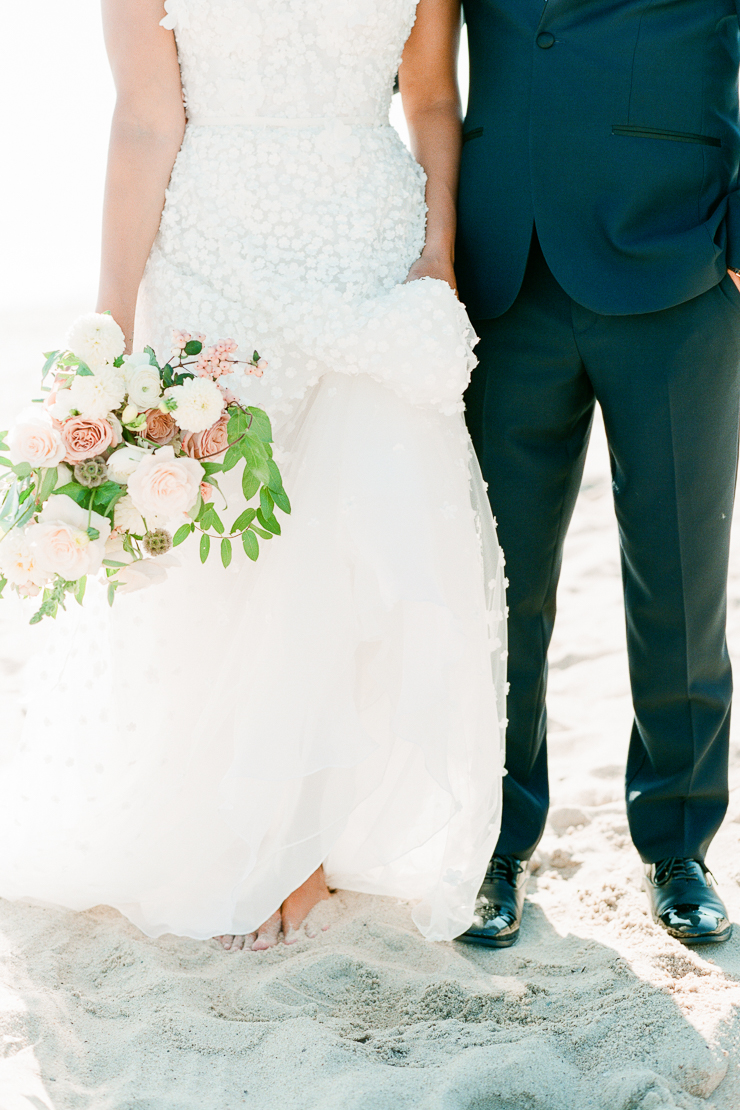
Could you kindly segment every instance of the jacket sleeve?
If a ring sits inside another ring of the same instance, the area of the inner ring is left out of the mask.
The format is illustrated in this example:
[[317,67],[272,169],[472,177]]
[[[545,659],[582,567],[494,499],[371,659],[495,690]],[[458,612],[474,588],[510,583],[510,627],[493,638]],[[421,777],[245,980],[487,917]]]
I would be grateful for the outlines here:
[[[729,269],[740,270],[740,189],[736,188],[728,193],[727,204],[727,211],[725,223],[726,229],[726,264]],[[738,17],[738,30],[740,34],[740,0],[734,0]]]

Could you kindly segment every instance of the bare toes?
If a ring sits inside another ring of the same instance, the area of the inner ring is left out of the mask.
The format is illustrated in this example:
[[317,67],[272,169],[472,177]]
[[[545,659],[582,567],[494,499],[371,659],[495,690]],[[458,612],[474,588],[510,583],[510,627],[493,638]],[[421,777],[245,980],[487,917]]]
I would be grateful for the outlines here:
[[273,947],[277,944],[281,927],[281,915],[278,910],[258,929],[256,939],[252,945],[252,950],[259,951]]
[[213,938],[218,941],[226,951],[230,950],[235,939],[234,935],[221,935]]

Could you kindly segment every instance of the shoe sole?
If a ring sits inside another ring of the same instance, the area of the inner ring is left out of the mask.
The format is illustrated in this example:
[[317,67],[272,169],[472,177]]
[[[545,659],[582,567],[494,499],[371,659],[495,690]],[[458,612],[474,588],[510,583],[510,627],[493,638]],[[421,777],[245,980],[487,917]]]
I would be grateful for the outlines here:
[[519,938],[519,930],[515,934],[502,938],[489,937],[465,934],[459,936],[454,940],[458,942],[492,948],[507,948],[513,946]]
[[676,936],[666,930],[667,934],[681,943],[688,947],[695,947],[710,944],[714,944],[725,943],[731,938],[733,930],[731,924],[728,929],[720,934],[694,938],[690,937],[687,938]]

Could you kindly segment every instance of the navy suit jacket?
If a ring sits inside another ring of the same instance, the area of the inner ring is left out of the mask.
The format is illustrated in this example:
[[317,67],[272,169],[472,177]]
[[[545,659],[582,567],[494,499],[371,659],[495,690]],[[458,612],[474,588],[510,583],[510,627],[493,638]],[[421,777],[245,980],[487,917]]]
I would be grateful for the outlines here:
[[494,318],[511,306],[521,286],[534,224],[549,266],[562,287],[579,303],[599,313],[618,315],[659,310],[693,298],[719,282],[727,267],[740,268],[740,233],[738,72],[740,68],[739,0],[495,0],[464,0],[470,51],[470,96],[464,127],[456,266],[461,294],[473,319]]

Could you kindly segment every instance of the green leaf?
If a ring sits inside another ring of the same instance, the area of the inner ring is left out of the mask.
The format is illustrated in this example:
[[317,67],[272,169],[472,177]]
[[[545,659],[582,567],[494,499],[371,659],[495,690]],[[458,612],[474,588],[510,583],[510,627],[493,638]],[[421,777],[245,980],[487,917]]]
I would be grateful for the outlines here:
[[219,534],[223,534],[224,530],[224,525],[218,514],[214,509],[212,526]]
[[118,584],[113,582],[109,582],[107,592],[107,598],[109,606],[113,607],[112,606],[114,602],[116,590]]
[[56,467],[43,469],[40,473],[40,481],[37,496],[37,501],[41,503],[45,502],[54,489],[58,476]]
[[256,511],[254,508],[246,508],[239,516],[234,523],[232,528],[232,532],[241,532],[255,519]]
[[204,461],[200,464],[203,466],[205,479],[212,475],[223,471],[223,466],[221,462]]
[[61,351],[57,350],[50,352],[44,352],[45,361],[46,360],[42,369],[41,376],[42,381],[46,378],[54,363]]
[[255,350],[253,353],[253,360],[256,364],[260,361],[260,357],[259,353]]
[[184,353],[188,356],[194,356],[200,354],[203,346],[201,342],[196,340],[192,340],[187,342],[184,349]]
[[275,491],[279,492],[283,490],[283,483],[281,474],[277,465],[272,459],[269,459],[267,464],[270,477],[267,484],[271,492]]
[[221,541],[221,558],[224,568],[228,567],[232,558],[232,546],[231,541],[227,538],[223,538]]
[[0,597],[2,597],[2,594],[5,587],[7,583],[7,578],[3,577],[0,577]]
[[162,381],[165,388],[171,387],[174,383],[174,379],[172,367],[168,364],[162,369]]
[[[268,532],[253,523],[249,527],[249,529],[252,530],[259,535],[262,539],[267,540],[272,540],[272,533]],[[259,516],[259,510],[258,513]]]
[[260,491],[260,506],[263,514],[267,517],[273,516],[274,502],[269,490],[267,487],[263,487]]
[[245,500],[249,501],[257,492],[260,487],[260,481],[253,474],[250,469],[245,468],[242,478],[242,489]]
[[266,412],[260,408],[252,406],[248,406],[247,411],[252,417],[251,430],[262,440],[267,443],[272,442],[272,432],[270,420]]
[[144,353],[148,355],[150,360],[150,365],[158,366],[156,356],[154,349],[150,346],[144,346]]
[[22,462],[11,466],[11,468],[18,478],[26,478],[30,476],[32,470],[28,462]]
[[275,535],[281,535],[281,526],[273,515],[265,515],[260,508],[256,514],[259,522],[271,533]]
[[74,593],[75,598],[79,605],[82,606],[86,588],[87,577],[84,576],[78,579]]
[[242,437],[245,433],[247,429],[248,417],[246,413],[239,408],[230,414],[227,431],[228,442],[231,444]]
[[93,509],[103,515],[109,515],[115,503],[125,492],[125,488],[117,483],[109,480],[104,483],[95,489],[93,497]]
[[78,504],[86,508],[86,503],[88,499],[88,490],[75,482],[71,482],[55,490],[55,494],[62,494],[70,497]]
[[213,525],[213,518],[216,511],[212,503],[208,502],[204,504],[203,509],[198,522],[204,530],[210,529]]
[[78,376],[94,376],[93,372],[84,362],[79,362],[78,366],[76,371]]
[[279,491],[272,491],[272,495],[275,503],[284,513],[289,514],[291,513],[291,505],[288,497],[284,490]]
[[200,548],[200,557],[201,563],[204,563],[208,557],[210,549],[210,537],[206,534],[201,535]]
[[259,543],[252,531],[248,530],[243,533],[242,540],[245,553],[252,561],[256,561],[259,555]]
[[222,468],[225,473],[234,468],[242,457],[241,444],[233,444],[227,450],[224,459]]
[[11,460],[8,458],[0,456],[0,465],[12,469],[13,465]]
[[102,562],[103,566],[115,568],[119,568],[130,565],[126,563],[108,559],[104,559]]
[[205,503],[203,502],[202,497],[199,492],[195,505],[188,511],[187,515],[193,520],[198,520]]
[[86,530],[89,537],[91,541],[96,541],[100,536],[100,532],[96,527],[90,526]]
[[184,524],[178,528],[173,537],[173,547],[177,546],[183,542],[191,533],[193,526],[189,524]]
[[269,478],[269,471],[267,465],[267,460],[259,462],[250,468],[255,476],[262,483],[266,483]]

